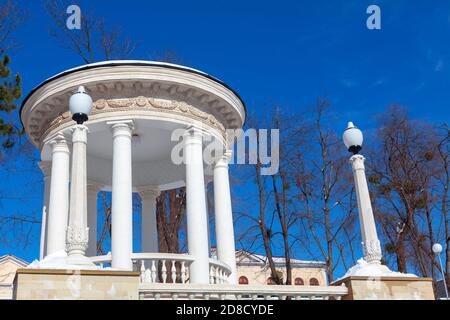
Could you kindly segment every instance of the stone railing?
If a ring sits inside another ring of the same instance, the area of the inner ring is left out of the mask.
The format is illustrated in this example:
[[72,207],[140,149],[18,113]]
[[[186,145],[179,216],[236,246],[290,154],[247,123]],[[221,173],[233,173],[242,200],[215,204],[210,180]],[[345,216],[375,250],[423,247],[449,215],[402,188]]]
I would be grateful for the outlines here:
[[185,254],[155,253],[132,253],[132,259],[135,271],[140,271],[141,275],[141,283],[189,283],[189,266],[195,260],[192,256]]
[[231,272],[231,268],[226,264],[218,260],[210,258],[209,260],[210,276],[210,284],[219,284],[228,283],[228,277],[230,276]]
[[215,285],[181,284],[151,284],[141,284],[139,291],[140,299],[145,300],[221,300],[284,300],[288,299],[295,300],[340,300],[341,297],[348,294],[348,289],[344,286],[292,286],[270,285],[237,285],[223,284],[219,286]]
[[[187,254],[155,253],[132,253],[133,269],[141,273],[140,277],[141,283],[147,284],[161,283],[180,284],[189,283],[189,267],[195,258]],[[215,259],[210,259],[209,265],[210,284],[225,284],[231,272],[231,268],[224,263]],[[111,255],[109,252],[107,255],[91,257],[91,261],[103,268],[105,266],[109,266],[111,262]]]
[[109,253],[106,255],[90,257],[89,259],[95,264],[101,267],[102,268],[106,267],[104,266],[106,265],[110,266],[111,262],[111,253]]

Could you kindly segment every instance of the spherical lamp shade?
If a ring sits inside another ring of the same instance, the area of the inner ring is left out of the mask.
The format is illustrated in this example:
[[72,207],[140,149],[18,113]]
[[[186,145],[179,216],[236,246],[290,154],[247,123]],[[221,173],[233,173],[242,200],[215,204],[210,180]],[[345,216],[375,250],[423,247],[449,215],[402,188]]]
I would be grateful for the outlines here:
[[442,245],[438,243],[435,243],[432,247],[432,251],[437,254],[440,254],[442,251]]
[[73,118],[78,124],[82,124],[84,122],[88,120],[88,117],[92,109],[93,102],[91,97],[87,94],[83,86],[80,86],[77,92],[70,97],[69,104],[69,109],[73,116]]
[[349,122],[348,125],[347,129],[344,131],[343,138],[344,143],[348,150],[353,153],[356,154],[361,150],[363,141],[363,135],[361,131],[357,127],[356,128],[352,122]]

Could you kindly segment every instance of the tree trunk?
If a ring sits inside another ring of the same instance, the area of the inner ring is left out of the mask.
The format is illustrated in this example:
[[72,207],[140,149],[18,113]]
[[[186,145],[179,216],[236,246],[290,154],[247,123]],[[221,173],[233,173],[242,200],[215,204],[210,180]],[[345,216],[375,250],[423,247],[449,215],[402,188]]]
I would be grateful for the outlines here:
[[396,250],[396,258],[398,271],[402,273],[407,273],[407,265],[406,261],[404,235],[405,235],[403,231],[402,231],[397,235]]
[[285,259],[286,275],[287,273],[285,285],[292,285],[292,272],[290,254],[288,229],[286,221],[286,198],[284,185],[285,183],[283,176],[281,178],[283,186],[283,212],[280,205],[281,200],[277,188],[277,176],[272,174],[272,182],[275,199],[276,210],[278,214],[278,218],[279,218],[282,230]]
[[271,276],[273,280],[274,280],[276,284],[283,284],[276,270],[270,245],[270,235],[265,222],[265,209],[264,188],[263,183],[261,180],[261,176],[260,171],[261,167],[261,163],[258,162],[255,167],[256,169],[256,174],[257,182],[259,197],[259,224],[261,233],[263,240],[263,244],[266,254],[268,264],[269,262],[269,267],[271,271]]

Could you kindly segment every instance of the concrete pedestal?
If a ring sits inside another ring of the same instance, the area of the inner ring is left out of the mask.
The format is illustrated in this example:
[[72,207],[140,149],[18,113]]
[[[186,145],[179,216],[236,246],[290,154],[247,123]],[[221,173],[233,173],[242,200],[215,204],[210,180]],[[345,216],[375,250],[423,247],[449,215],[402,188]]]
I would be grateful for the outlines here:
[[342,300],[435,300],[432,284],[432,278],[402,277],[379,277],[357,276],[351,276],[337,281],[332,284],[334,286],[339,286],[343,284],[348,288],[348,295],[344,296]]
[[14,288],[13,299],[18,300],[139,300],[138,288],[139,282],[139,272],[119,271],[74,270],[31,269],[18,269],[14,281]]

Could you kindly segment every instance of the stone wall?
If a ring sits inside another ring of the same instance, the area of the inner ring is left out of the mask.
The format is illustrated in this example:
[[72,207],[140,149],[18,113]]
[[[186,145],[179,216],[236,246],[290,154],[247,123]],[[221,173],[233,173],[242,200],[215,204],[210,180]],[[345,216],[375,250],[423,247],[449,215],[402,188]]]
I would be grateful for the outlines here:
[[343,300],[435,300],[432,284],[432,278],[400,277],[377,277],[355,276],[351,276],[335,282],[331,285],[336,286],[344,284],[349,289],[349,294],[343,297]]
[[139,273],[123,271],[61,270],[27,269],[18,269],[14,281],[14,299],[21,300],[50,300],[54,299],[61,300],[139,300]]
[[[243,276],[247,277],[250,285],[267,285],[267,280],[271,275],[270,268],[266,268],[259,266],[251,266],[237,265],[237,278]],[[315,277],[318,281],[320,286],[326,286],[327,284],[326,275],[324,269],[320,268],[297,268],[293,267],[292,270],[292,283],[294,284],[295,278],[302,278],[304,282],[304,285],[309,285],[309,280]],[[277,268],[283,275],[283,279],[286,280],[286,272],[285,268]]]

